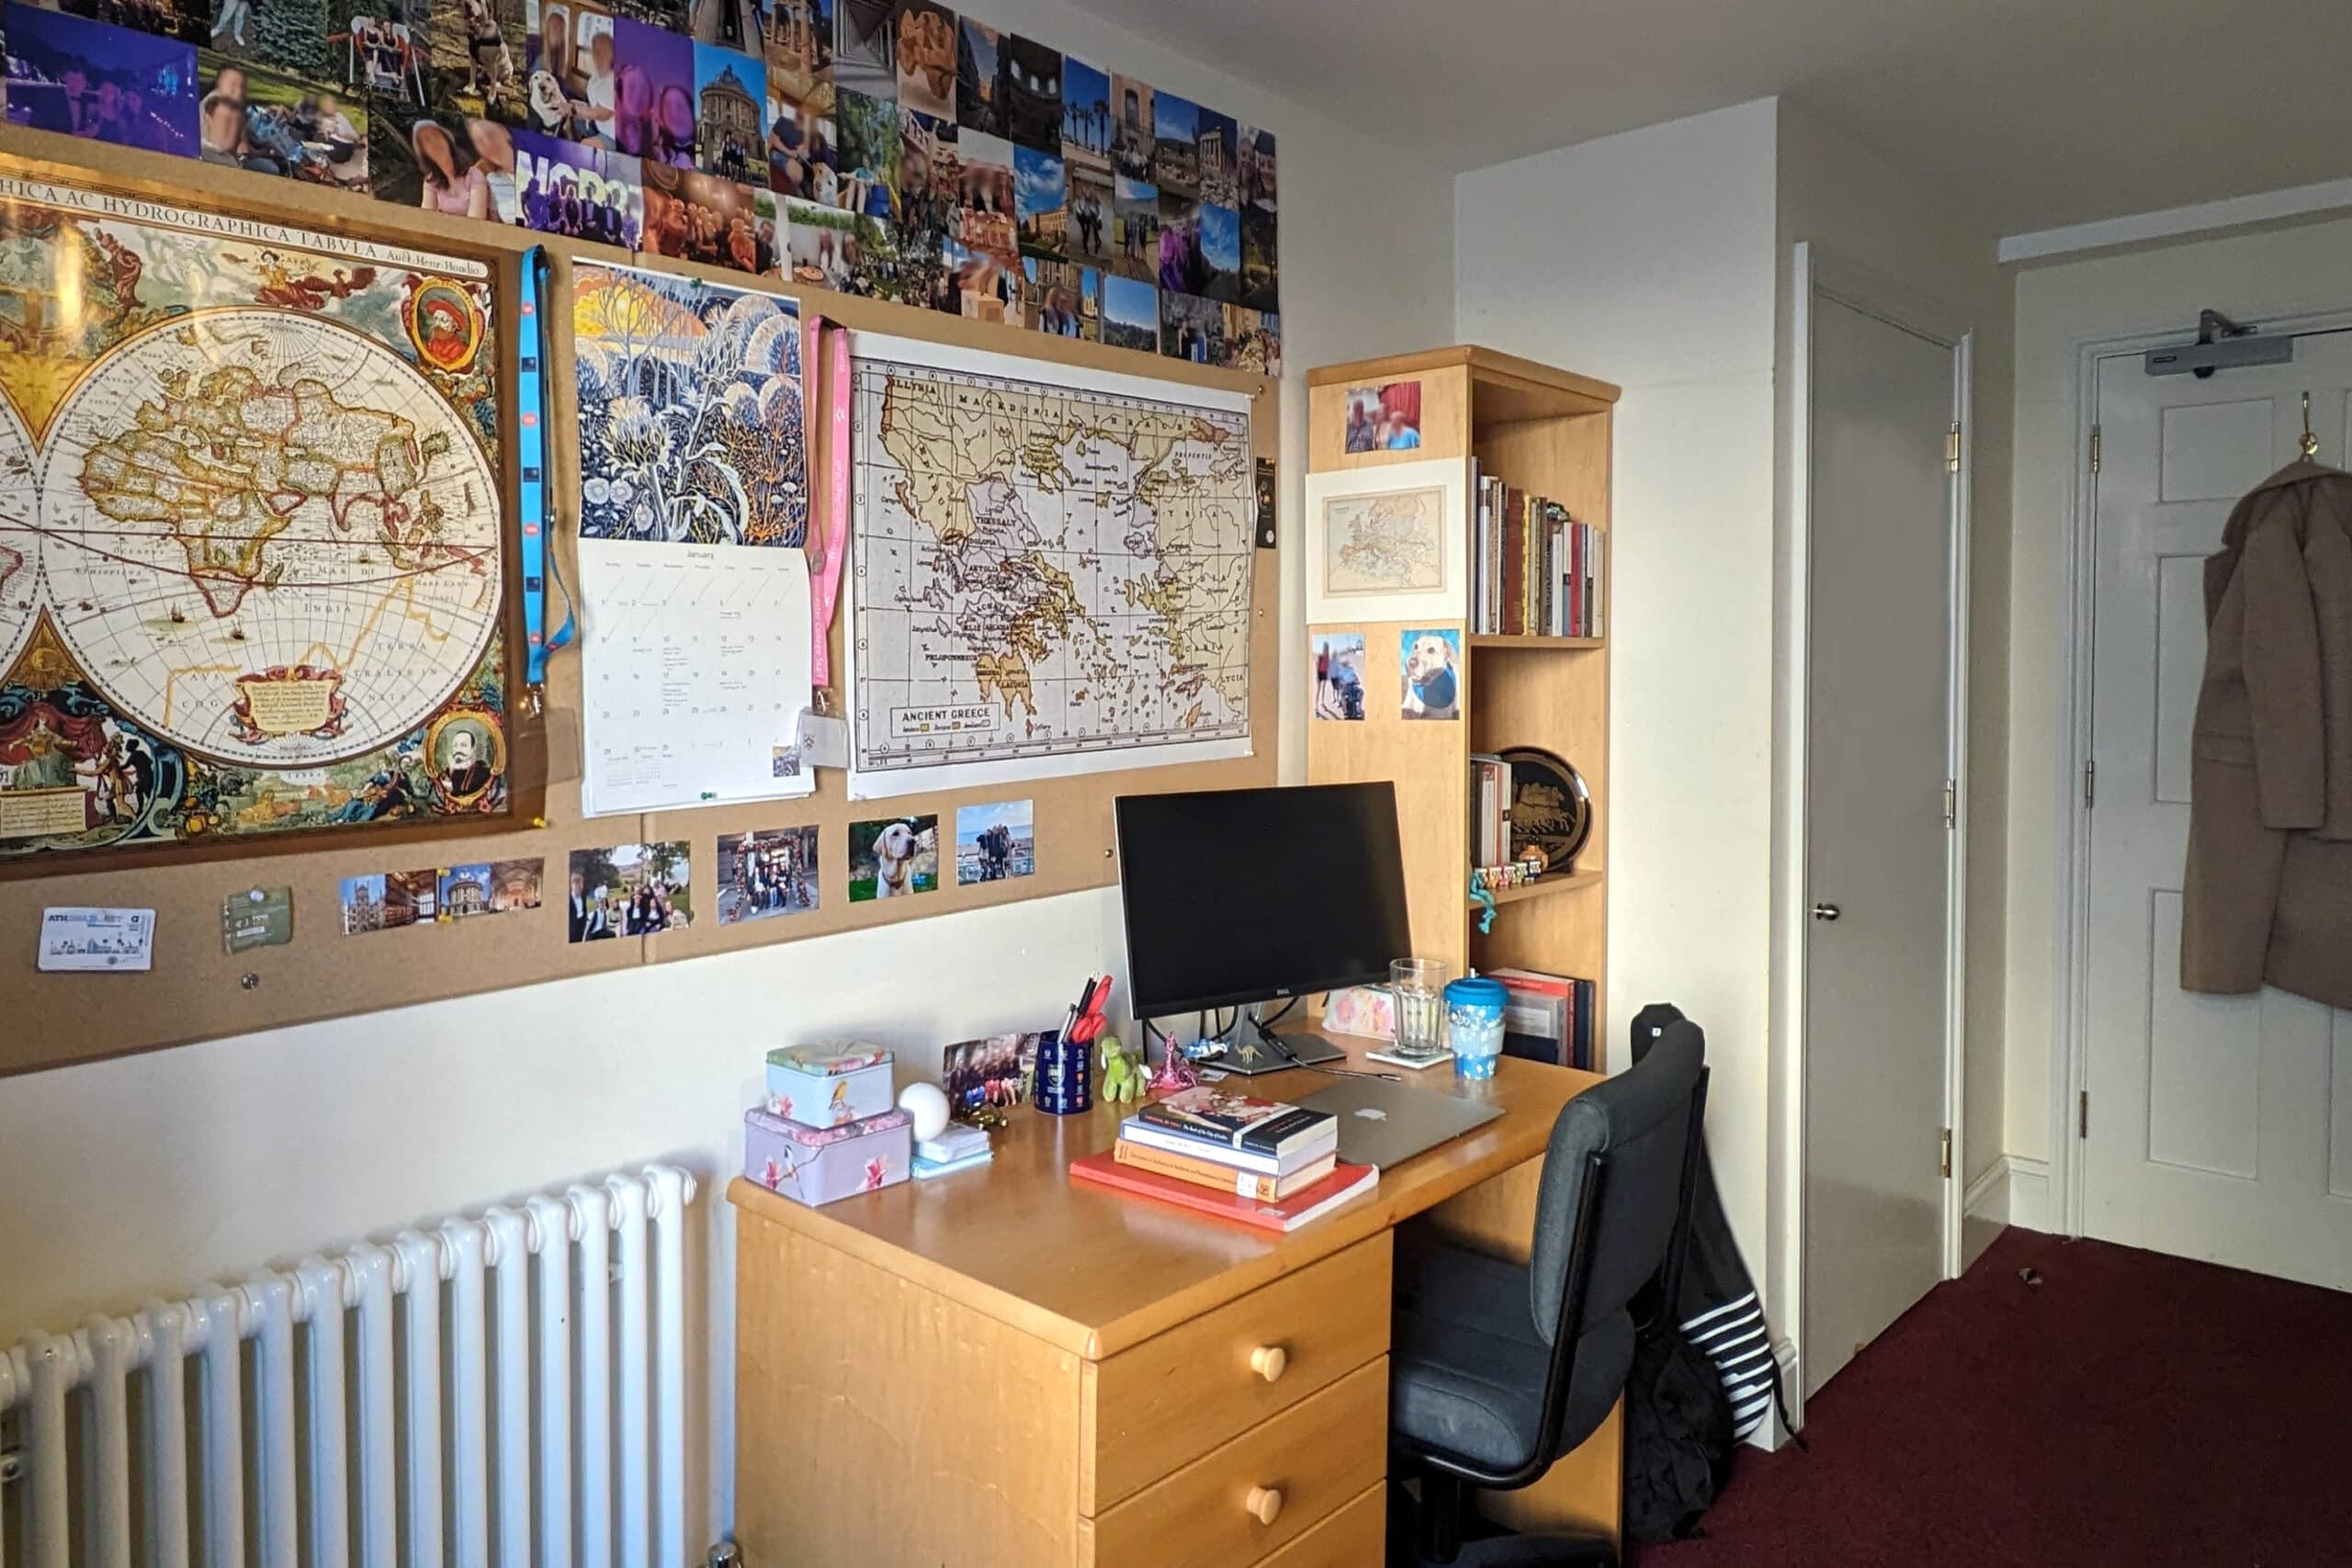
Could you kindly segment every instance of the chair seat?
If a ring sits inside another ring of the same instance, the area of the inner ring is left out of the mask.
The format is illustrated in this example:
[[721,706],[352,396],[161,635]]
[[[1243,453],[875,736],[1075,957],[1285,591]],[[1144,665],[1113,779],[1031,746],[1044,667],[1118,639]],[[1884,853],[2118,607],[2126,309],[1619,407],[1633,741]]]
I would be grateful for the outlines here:
[[[1390,1375],[1392,1431],[1411,1445],[1459,1457],[1494,1474],[1515,1472],[1532,1461],[1539,1437],[1551,1350],[1534,1328],[1527,1269],[1443,1244],[1426,1242],[1398,1251],[1398,1305]],[[1635,1338],[1630,1317],[1619,1313],[1588,1326],[1578,1341],[1560,1439],[1563,1451],[1579,1443],[1600,1426],[1623,1389]]]

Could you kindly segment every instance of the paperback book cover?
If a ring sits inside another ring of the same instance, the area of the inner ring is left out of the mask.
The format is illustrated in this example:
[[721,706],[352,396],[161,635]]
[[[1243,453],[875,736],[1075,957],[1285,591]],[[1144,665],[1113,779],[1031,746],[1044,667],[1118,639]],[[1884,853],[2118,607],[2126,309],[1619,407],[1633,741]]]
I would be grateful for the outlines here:
[[1154,1199],[1205,1214],[1284,1234],[1319,1217],[1351,1199],[1374,1189],[1380,1175],[1374,1167],[1340,1163],[1327,1178],[1283,1201],[1264,1203],[1229,1190],[1221,1191],[1119,1162],[1109,1150],[1073,1160],[1069,1168],[1072,1179],[1131,1194]]
[[1286,1175],[1269,1175],[1243,1169],[1209,1158],[1180,1154],[1123,1137],[1112,1152],[1118,1162],[1208,1188],[1270,1202],[1285,1199],[1329,1176],[1336,1163],[1336,1155],[1327,1153]]
[[1278,1156],[1336,1134],[1336,1124],[1329,1114],[1212,1086],[1202,1086],[1143,1105],[1135,1115],[1143,1123],[1256,1154]]

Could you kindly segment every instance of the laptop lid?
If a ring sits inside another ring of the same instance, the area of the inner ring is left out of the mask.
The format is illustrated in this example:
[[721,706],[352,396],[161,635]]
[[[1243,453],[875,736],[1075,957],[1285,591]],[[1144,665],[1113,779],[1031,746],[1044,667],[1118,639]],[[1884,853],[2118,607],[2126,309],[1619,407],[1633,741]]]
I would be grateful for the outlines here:
[[1338,1123],[1338,1156],[1344,1162],[1372,1165],[1385,1170],[1502,1115],[1500,1108],[1445,1094],[1373,1078],[1349,1078],[1296,1101],[1302,1107],[1332,1113]]

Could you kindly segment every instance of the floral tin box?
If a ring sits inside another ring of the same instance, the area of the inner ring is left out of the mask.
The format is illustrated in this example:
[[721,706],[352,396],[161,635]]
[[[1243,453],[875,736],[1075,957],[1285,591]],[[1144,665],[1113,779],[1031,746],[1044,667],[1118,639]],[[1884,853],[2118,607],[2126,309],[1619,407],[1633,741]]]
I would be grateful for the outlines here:
[[782,1195],[814,1207],[861,1192],[876,1190],[909,1179],[912,1149],[911,1117],[899,1109],[839,1126],[815,1128],[755,1107],[745,1112],[745,1172],[748,1179]]
[[813,1128],[835,1127],[883,1114],[894,1108],[893,1055],[888,1048],[852,1042],[829,1042],[773,1049],[766,1055],[767,1109],[777,1115]]

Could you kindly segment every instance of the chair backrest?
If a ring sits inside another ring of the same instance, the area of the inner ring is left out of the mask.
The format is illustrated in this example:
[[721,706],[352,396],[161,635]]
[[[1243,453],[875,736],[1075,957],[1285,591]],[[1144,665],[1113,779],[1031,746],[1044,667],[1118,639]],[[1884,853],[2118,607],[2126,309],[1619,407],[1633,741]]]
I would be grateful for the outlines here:
[[[1634,1294],[1662,1269],[1678,1244],[1702,1123],[1706,1077],[1703,1034],[1697,1026],[1682,1020],[1669,1025],[1634,1066],[1577,1096],[1562,1111],[1552,1132],[1541,1182],[1530,1269],[1532,1315],[1539,1334],[1557,1349],[1563,1334],[1572,1341],[1592,1325],[1626,1311]],[[1555,1356],[1555,1371],[1573,1359],[1570,1351]]]

